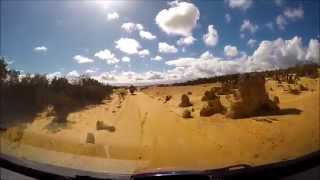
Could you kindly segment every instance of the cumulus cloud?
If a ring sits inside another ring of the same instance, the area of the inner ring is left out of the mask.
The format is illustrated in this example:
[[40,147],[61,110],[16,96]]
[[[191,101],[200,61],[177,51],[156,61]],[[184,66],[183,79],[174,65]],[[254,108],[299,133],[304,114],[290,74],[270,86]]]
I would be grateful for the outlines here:
[[245,19],[242,24],[240,28],[240,31],[243,32],[247,31],[251,33],[255,33],[258,29],[259,28],[258,25],[257,25],[253,23],[249,21],[251,20]]
[[67,75],[67,78],[75,78],[80,76],[80,74],[75,70],[72,71],[68,73],[67,73],[66,77]]
[[319,50],[320,52],[320,45],[319,41],[315,39],[311,39],[309,42],[309,44],[306,54],[306,60],[311,61],[318,63],[320,63],[320,59],[319,59],[320,54]]
[[256,46],[257,40],[253,39],[250,38],[247,43],[248,46],[252,48]]
[[276,24],[277,24],[279,29],[284,30],[285,29],[285,25],[288,24],[287,21],[284,16],[280,15],[279,14],[276,18]]
[[35,52],[39,52],[39,53],[43,52],[47,52],[48,48],[47,50],[47,47],[43,46],[37,46],[39,47],[35,47],[34,50]]
[[85,72],[85,73],[90,75],[91,74],[95,73],[97,71],[92,69],[87,69]]
[[123,56],[121,60],[124,62],[130,62],[131,61],[130,57],[124,56],[124,58]]
[[264,25],[271,30],[275,29],[274,28],[273,22],[269,22]]
[[287,18],[294,21],[295,20],[302,19],[304,15],[304,9],[303,11],[302,7],[298,7],[300,8],[286,8],[284,12],[283,13]]
[[194,4],[186,2],[181,2],[175,1],[170,3],[171,8],[161,10],[157,15],[155,19],[156,23],[165,33],[170,34],[176,35],[189,36],[196,25],[200,17],[200,13],[198,9]]
[[228,57],[234,57],[238,55],[238,50],[236,46],[226,45],[224,48],[224,54]]
[[253,3],[252,0],[225,0],[230,8],[237,8],[242,10],[246,10],[251,7]]
[[103,50],[99,51],[94,55],[94,56],[102,60],[104,60],[109,64],[115,64],[119,62],[119,58],[118,60],[115,55],[108,49]]
[[114,20],[119,19],[119,14],[116,12],[111,12],[113,13],[108,13],[107,16],[107,20],[110,21]]
[[138,73],[129,71],[125,72],[117,72],[113,71],[95,76],[92,77],[100,80],[99,81],[115,84],[146,83],[162,83],[182,81],[199,78],[217,76],[221,75],[239,73],[257,71],[270,70],[282,68],[287,68],[299,64],[314,62],[319,63],[319,50],[320,46],[319,41],[315,39],[311,39],[307,47],[304,48],[301,37],[293,37],[292,39],[286,40],[281,38],[271,41],[262,41],[252,55],[248,55],[244,53],[238,53],[238,55],[227,59],[215,56],[208,51],[204,52],[198,57],[184,57],[167,61],[164,63],[170,67],[167,71],[162,72],[150,71]]
[[202,54],[200,56],[201,59],[210,59],[214,57],[209,51],[207,51]]
[[276,24],[277,24],[279,29],[281,30],[285,30],[285,25],[289,24],[288,23],[288,21],[295,21],[303,18],[304,16],[304,11],[302,7],[298,7],[300,8],[286,8],[283,13],[283,15],[281,14],[276,17]]
[[127,22],[127,23],[122,24],[121,29],[122,29],[127,32],[130,33],[136,31],[140,31],[144,29],[143,25],[141,24],[136,24],[131,22]]
[[119,40],[115,41],[116,45],[116,49],[117,48],[121,51],[128,54],[136,54],[138,53],[140,48],[142,48],[140,44],[137,40],[130,38],[120,38]]
[[152,58],[151,59],[151,60],[156,61],[161,61],[162,59],[162,57],[160,56],[156,56]]
[[279,7],[283,6],[285,2],[284,0],[274,0],[275,5]]
[[54,79],[56,77],[62,77],[62,73],[58,71],[56,72],[54,72],[46,75],[46,77],[50,80]]
[[178,52],[177,48],[173,45],[170,45],[164,42],[159,42],[158,45],[158,51],[161,53],[176,53]]
[[214,27],[213,25],[209,25],[208,27],[208,31],[207,34],[203,35],[203,39],[204,43],[208,46],[216,46],[218,42],[219,38],[218,32],[217,31]]
[[150,55],[150,53],[148,49],[144,49],[138,52],[138,53],[140,57],[145,57]]
[[150,32],[141,30],[139,33],[139,36],[144,39],[153,40],[157,38],[157,37]]
[[319,41],[315,39],[311,39],[307,48],[303,47],[302,40],[300,37],[293,37],[292,39],[284,40],[280,38],[273,41],[262,41],[258,47],[251,56],[248,56],[244,53],[239,53],[243,55],[228,60],[214,56],[208,52],[204,53],[198,58],[187,57],[166,61],[166,64],[175,68],[170,70],[165,74],[170,75],[174,75],[182,79],[192,79],[211,76],[238,73],[257,71],[285,68],[291,67],[298,64],[314,62],[319,63],[319,47],[320,49]]
[[76,55],[72,58],[78,63],[81,64],[89,63],[93,63],[94,61],[94,60],[81,55]]
[[181,46],[185,46],[192,45],[196,40],[191,34],[190,36],[182,37],[177,41],[177,45]]
[[225,19],[227,23],[231,22],[231,15],[229,14],[225,14]]

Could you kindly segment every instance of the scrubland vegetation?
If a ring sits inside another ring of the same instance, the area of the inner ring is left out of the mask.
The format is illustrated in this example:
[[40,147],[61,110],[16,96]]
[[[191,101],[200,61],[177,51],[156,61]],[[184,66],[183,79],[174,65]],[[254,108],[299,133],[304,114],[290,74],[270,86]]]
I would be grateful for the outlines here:
[[2,57],[0,61],[0,118],[3,123],[9,119],[13,121],[22,117],[30,117],[31,120],[37,113],[42,112],[50,106],[54,108],[51,115],[54,115],[57,122],[66,122],[67,115],[71,112],[79,110],[90,104],[98,104],[111,95],[112,91],[112,87],[108,85],[105,85],[95,80],[85,76],[81,76],[75,81],[71,83],[64,77],[56,77],[51,80],[47,79],[46,75],[37,74],[33,75],[28,74],[22,77],[19,71],[11,70],[8,69],[5,61]]

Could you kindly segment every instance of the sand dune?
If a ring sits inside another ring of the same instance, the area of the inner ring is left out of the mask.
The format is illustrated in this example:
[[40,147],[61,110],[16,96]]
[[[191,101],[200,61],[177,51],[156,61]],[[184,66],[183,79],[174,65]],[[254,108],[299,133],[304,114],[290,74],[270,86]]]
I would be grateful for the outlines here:
[[[173,169],[177,170],[196,169],[210,169],[237,164],[257,165],[295,158],[314,151],[320,150],[319,86],[319,79],[315,80],[305,78],[301,81],[311,90],[305,91],[298,95],[289,94],[286,90],[274,81],[269,80],[266,86],[269,94],[280,98],[280,107],[284,112],[280,115],[252,117],[238,120],[231,119],[219,113],[209,117],[199,117],[199,111],[203,104],[201,100],[204,91],[220,84],[208,84],[189,86],[152,87],[132,95],[128,95],[121,104],[117,96],[113,96],[112,100],[106,100],[103,104],[89,107],[84,110],[70,114],[68,118],[68,123],[63,125],[53,123],[52,118],[41,114],[31,123],[19,128],[11,128],[1,134],[2,141],[1,152],[33,160],[64,166],[79,168],[79,161],[86,163],[90,160],[90,170],[127,173],[147,171],[158,169]],[[178,107],[182,93],[189,94],[193,106],[185,108]],[[102,121],[106,124],[115,127],[115,131],[111,132],[107,130],[96,130],[96,121]],[[183,109],[191,109],[193,118],[187,119],[181,118]],[[93,133],[95,137],[95,144],[86,144],[87,133]],[[229,107],[227,96],[222,95],[221,99],[224,106]],[[163,103],[166,95],[172,96],[170,101]],[[94,163],[102,160],[106,163],[103,167],[99,167],[99,163]],[[58,157],[47,156],[49,153],[57,153]],[[65,158],[69,155],[74,158]],[[77,157],[77,162],[72,160]],[[127,163],[126,167],[123,163]]]

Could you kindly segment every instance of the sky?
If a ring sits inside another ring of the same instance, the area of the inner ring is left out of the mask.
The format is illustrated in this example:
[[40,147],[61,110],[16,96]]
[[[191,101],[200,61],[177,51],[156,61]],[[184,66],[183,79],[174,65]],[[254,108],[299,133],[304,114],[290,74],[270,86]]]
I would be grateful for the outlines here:
[[5,57],[10,67],[23,72],[47,74],[48,78],[56,76],[77,77],[83,73],[102,82],[113,84],[166,83],[227,74],[285,68],[302,63],[314,62],[319,63],[319,21],[320,3],[316,0],[190,0],[183,1],[149,0],[108,0],[104,1],[56,0],[33,1],[29,0],[19,1],[1,0],[1,56]]

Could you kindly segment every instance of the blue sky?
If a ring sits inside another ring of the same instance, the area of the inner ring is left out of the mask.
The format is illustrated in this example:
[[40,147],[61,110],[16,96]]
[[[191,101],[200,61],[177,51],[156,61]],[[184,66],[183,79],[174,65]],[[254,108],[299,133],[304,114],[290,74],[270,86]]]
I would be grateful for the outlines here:
[[75,76],[86,73],[99,80],[111,83],[132,83],[183,80],[231,73],[266,69],[285,68],[296,64],[300,62],[311,61],[319,62],[319,2],[315,0],[300,1],[278,0],[224,0],[160,1],[146,1],[142,0],[132,1],[66,1],[6,1],[1,1],[1,55],[7,58],[12,68],[32,73],[45,73],[51,75]]

